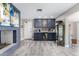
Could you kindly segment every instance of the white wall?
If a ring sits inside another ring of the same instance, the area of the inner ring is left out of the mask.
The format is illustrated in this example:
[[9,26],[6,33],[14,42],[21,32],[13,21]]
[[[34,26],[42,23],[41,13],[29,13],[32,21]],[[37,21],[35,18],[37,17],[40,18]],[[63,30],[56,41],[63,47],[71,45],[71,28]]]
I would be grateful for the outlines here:
[[13,43],[13,31],[3,30],[5,31],[1,31],[1,43],[9,43],[9,44]]
[[20,27],[21,39],[22,40],[24,40],[24,26],[23,19],[21,19]]
[[78,45],[79,43],[79,21],[77,24],[77,35]]
[[57,16],[57,20],[62,20],[67,18],[65,17],[67,17],[75,12],[79,11],[79,4],[76,4],[76,5],[67,11],[62,14],[58,17]]
[[78,28],[79,18],[79,11],[73,13],[67,17],[66,18],[67,22],[71,22],[71,26],[72,26],[71,30],[73,30],[72,33],[73,37],[71,38],[76,39],[77,37],[77,35],[78,31],[77,33],[79,26]]
[[74,22],[78,22],[79,20],[79,9],[78,11],[73,13],[74,14],[70,14],[69,17],[68,15],[66,19],[69,21]]
[[[63,20],[65,23],[65,47],[69,47],[70,42],[71,40],[70,39],[71,37],[69,32],[70,28],[69,30],[69,24],[71,24],[71,22],[78,22],[79,20],[79,4],[78,4],[72,8],[58,17],[57,20]],[[74,27],[75,29],[75,26]]]
[[68,25],[69,33],[69,37],[70,35],[71,39],[76,39],[77,33],[77,23],[75,22],[69,22]]

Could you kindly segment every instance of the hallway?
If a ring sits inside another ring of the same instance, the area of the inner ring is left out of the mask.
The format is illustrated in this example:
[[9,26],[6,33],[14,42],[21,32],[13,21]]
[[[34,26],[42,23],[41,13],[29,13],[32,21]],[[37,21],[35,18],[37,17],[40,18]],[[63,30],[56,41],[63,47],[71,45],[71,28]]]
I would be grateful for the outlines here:
[[10,55],[15,56],[75,56],[79,55],[79,51],[78,53],[79,49],[77,48],[67,48],[59,46],[58,46],[52,41],[36,41],[28,40],[24,40],[21,42],[21,46],[12,54]]

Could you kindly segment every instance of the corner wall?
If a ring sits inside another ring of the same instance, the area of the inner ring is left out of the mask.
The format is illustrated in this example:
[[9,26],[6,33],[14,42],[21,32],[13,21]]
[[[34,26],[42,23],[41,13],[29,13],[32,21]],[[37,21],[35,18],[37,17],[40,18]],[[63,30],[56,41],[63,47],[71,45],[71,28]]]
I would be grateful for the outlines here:
[[[58,17],[57,16],[57,21],[60,20],[64,21],[65,25],[65,47],[70,47],[70,37],[71,39],[69,32],[69,26],[70,22],[74,21],[71,19],[73,17],[75,21],[75,19],[79,20],[79,17],[78,18],[73,16],[75,15],[75,16],[79,16],[79,14],[77,11],[79,11],[79,4],[76,4],[76,5],[64,13]],[[69,17],[71,20],[69,22]],[[74,14],[77,13],[78,13],[78,14]],[[74,15],[72,16],[70,15]]]
[[13,42],[13,31],[4,30],[2,31],[1,32],[2,35],[1,36],[1,43],[5,43],[12,44]]

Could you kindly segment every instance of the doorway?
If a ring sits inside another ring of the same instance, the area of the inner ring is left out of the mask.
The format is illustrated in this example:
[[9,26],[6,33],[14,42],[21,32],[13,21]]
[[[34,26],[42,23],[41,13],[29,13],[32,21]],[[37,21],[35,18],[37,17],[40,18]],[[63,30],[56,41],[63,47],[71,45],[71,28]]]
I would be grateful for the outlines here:
[[70,47],[79,47],[79,22],[69,22],[69,39],[70,41],[69,40]]

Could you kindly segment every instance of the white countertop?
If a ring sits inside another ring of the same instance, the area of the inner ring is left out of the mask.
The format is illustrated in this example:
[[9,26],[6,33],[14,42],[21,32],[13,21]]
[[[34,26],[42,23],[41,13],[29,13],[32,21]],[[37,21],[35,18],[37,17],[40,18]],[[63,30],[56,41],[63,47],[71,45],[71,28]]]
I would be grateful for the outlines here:
[[57,33],[55,32],[33,32],[36,33]]

